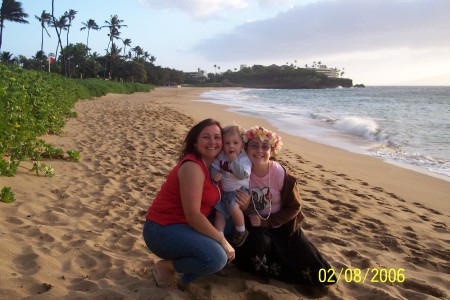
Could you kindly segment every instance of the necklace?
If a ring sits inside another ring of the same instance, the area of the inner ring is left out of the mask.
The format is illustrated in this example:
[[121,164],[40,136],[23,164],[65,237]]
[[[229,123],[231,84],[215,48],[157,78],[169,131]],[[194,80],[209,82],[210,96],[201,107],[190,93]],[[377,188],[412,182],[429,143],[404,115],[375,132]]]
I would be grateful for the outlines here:
[[212,181],[214,186],[217,188],[219,195],[219,202],[221,198],[221,191],[218,185],[218,183],[215,183],[212,179],[210,175],[210,169],[202,157],[202,160],[205,166],[208,171],[208,176],[209,176],[211,181]]
[[269,212],[267,216],[266,217],[262,217],[260,213],[258,211],[255,204],[253,197],[251,197],[251,200],[255,211],[259,217],[263,220],[268,220],[271,214],[271,209],[272,201],[270,195],[270,161],[268,164],[268,173],[267,173],[269,177],[269,182],[267,194],[269,195]]

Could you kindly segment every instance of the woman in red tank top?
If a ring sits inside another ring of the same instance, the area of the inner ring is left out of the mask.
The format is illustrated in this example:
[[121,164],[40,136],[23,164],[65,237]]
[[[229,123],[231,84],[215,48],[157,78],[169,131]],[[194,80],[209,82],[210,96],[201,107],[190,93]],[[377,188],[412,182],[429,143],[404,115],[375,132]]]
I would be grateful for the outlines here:
[[167,287],[173,284],[175,273],[182,273],[181,282],[188,283],[203,275],[215,273],[222,269],[226,263],[233,260],[236,252],[223,235],[218,232],[207,218],[220,198],[220,191],[211,180],[209,169],[213,160],[222,148],[222,129],[220,123],[211,119],[206,119],[195,125],[188,133],[184,141],[185,145],[178,163],[172,170],[148,210],[143,233],[146,244],[153,253],[162,259],[154,265],[153,272],[157,285],[161,287]]

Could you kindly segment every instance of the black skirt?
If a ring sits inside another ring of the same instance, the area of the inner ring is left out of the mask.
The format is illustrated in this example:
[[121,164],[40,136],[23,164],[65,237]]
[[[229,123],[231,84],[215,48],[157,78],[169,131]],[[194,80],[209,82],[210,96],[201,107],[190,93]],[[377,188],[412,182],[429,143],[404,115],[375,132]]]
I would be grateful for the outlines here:
[[315,246],[311,243],[300,229],[291,235],[287,227],[272,228],[252,227],[246,224],[249,231],[249,235],[244,244],[236,249],[236,257],[235,262],[239,268],[248,272],[286,282],[304,285],[311,285],[318,286],[330,284],[336,281],[336,278],[319,279],[319,271],[322,274],[329,274],[328,271],[331,267],[329,263],[325,260]]

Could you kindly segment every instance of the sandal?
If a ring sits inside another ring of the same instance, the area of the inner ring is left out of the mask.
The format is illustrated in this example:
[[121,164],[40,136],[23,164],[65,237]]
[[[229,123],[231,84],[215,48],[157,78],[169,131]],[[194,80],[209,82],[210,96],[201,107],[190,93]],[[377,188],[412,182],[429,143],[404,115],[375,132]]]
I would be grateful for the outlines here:
[[160,275],[156,267],[156,263],[153,268],[153,277],[155,281],[157,286],[161,288],[165,288],[165,289],[173,287],[174,277],[174,276],[168,280],[165,281],[161,280]]

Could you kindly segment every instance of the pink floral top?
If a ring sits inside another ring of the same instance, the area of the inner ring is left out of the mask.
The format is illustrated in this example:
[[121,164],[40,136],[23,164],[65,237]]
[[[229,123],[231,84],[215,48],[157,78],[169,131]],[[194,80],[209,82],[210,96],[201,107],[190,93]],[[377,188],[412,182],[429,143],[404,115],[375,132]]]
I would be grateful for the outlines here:
[[250,203],[248,214],[255,214],[255,207],[261,217],[265,217],[271,213],[275,213],[279,211],[281,207],[281,201],[280,192],[283,186],[285,171],[281,165],[274,160],[273,163],[268,174],[263,177],[259,177],[251,173],[250,178],[251,204]]

